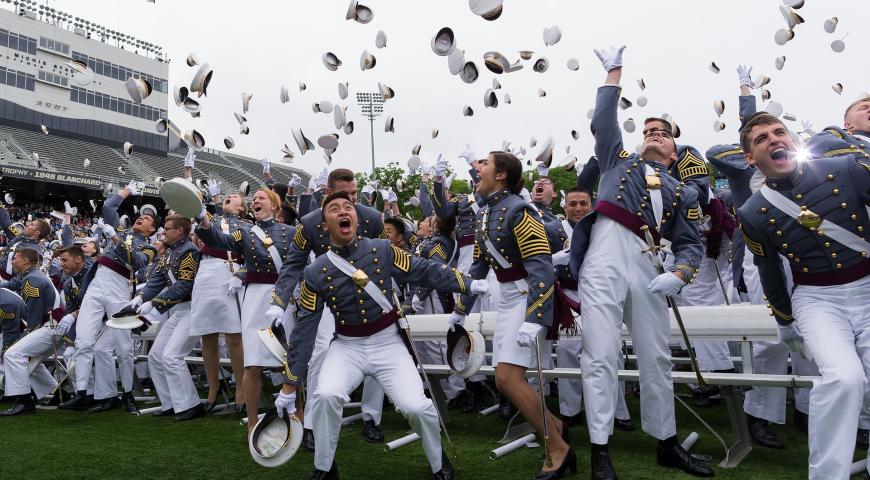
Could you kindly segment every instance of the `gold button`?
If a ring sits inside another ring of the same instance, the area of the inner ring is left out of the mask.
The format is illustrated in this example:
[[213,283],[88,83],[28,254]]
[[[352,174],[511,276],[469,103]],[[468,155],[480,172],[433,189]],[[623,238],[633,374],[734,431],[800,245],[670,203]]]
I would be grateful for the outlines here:
[[863,232],[864,231],[864,227],[859,225],[857,228],[858,233],[859,232]]
[[850,219],[854,221],[855,220],[857,219],[857,215],[854,213],[850,215]]
[[625,187],[622,185],[621,184],[618,188],[620,189],[618,190],[624,191]]
[[832,258],[837,258],[837,254],[836,252],[832,252],[831,255]]
[[773,225],[776,224],[776,220],[774,218],[770,218],[772,219],[769,219],[769,224]]
[[378,267],[375,271],[376,275],[377,274],[381,273],[381,271]]
[[833,181],[835,177],[832,174],[828,174],[827,176],[827,180],[829,181]]
[[545,286],[546,285],[542,282],[539,283],[539,288],[544,288]]
[[537,317],[540,318],[542,318],[542,314],[541,313],[537,313]]
[[837,263],[836,266],[837,269],[841,269],[842,268],[842,264],[841,263]]
[[374,261],[372,262],[376,264],[380,261],[379,260],[378,258],[375,258],[371,261]]
[[362,304],[364,303],[363,299],[361,299],[359,300],[359,304],[363,305]]
[[768,209],[766,207],[762,207],[761,209],[761,213],[767,213]]
[[826,248],[830,248],[831,245],[830,242],[826,242],[828,241],[824,242],[824,247]]
[[802,270],[805,274],[806,273],[809,271],[807,267],[803,267]]
[[333,279],[331,276],[327,276],[327,280],[331,282]]
[[800,200],[804,197],[803,196],[802,194],[797,194],[796,196],[795,194],[795,199]]
[[783,243],[782,246],[783,249],[787,249],[788,248],[788,244],[787,243]]
[[793,253],[789,253],[788,256],[789,259],[793,259],[794,258],[794,254]]
[[616,198],[619,202],[620,201],[622,200],[622,196],[621,195],[617,195]]
[[362,321],[363,324],[366,324],[367,323],[367,319],[363,318]]
[[325,268],[324,266],[322,269],[322,273],[323,272],[325,273],[327,270],[326,266]]
[[832,194],[835,195],[839,195],[840,191],[838,188],[836,188],[832,190]]
[[639,217],[643,216],[642,215],[642,212],[638,211],[637,213],[636,211],[636,215]]
[[778,230],[775,232],[776,236],[782,236],[783,234],[783,232],[779,230]]
[[840,205],[840,208],[844,208],[843,209],[847,208],[847,204],[846,202],[842,202]]
[[344,325],[347,323],[343,320],[339,322],[342,324],[340,325]]

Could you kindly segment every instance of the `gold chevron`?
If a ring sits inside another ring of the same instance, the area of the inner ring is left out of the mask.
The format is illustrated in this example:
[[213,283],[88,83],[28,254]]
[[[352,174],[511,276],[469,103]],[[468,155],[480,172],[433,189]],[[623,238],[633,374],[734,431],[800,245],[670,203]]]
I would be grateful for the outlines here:
[[524,259],[534,255],[541,254],[549,255],[550,251],[544,226],[540,220],[533,217],[528,210],[524,210],[523,217],[514,229],[514,232],[520,252],[521,258]]
[[698,175],[709,175],[705,162],[694,155],[691,150],[687,150],[682,160],[679,161],[677,166],[680,179],[684,180],[690,177]]
[[746,233],[741,224],[740,228],[746,245],[753,254],[760,257],[764,257],[766,255],[762,244],[751,239]]
[[22,297],[25,302],[31,299],[40,297],[40,292],[38,288],[34,287],[26,280],[23,286],[21,291]]
[[317,294],[308,287],[307,282],[303,280],[300,286],[300,300],[299,302],[301,307],[309,311],[313,312],[316,310]]
[[394,266],[400,270],[406,273],[409,271],[410,265],[410,258],[409,254],[398,248],[394,246],[391,246],[394,256]]
[[10,320],[15,318],[15,313],[13,312],[5,312],[1,307],[0,309],[0,320]]
[[303,233],[303,226],[301,223],[296,230],[295,234],[293,238],[293,241],[300,250],[305,250],[307,246],[307,241]]
[[231,235],[233,239],[237,242],[241,242],[242,240],[242,234],[241,230],[237,230],[233,232],[232,231]]
[[699,208],[695,207],[694,207],[687,209],[686,218],[686,219],[691,221],[695,221],[699,220],[700,216],[700,212]]
[[533,303],[527,308],[525,315],[527,317],[537,309],[539,308],[543,308],[543,305],[547,299],[551,297],[554,289],[555,288],[551,285],[549,289]]
[[180,262],[178,272],[178,276],[179,280],[193,281],[195,275],[198,268],[198,264],[197,260],[193,257],[193,252],[189,252],[185,258]]
[[444,250],[442,245],[440,244],[436,244],[429,252],[429,257],[431,258],[435,256],[436,255],[440,256],[442,259],[446,260],[447,258],[446,252]]

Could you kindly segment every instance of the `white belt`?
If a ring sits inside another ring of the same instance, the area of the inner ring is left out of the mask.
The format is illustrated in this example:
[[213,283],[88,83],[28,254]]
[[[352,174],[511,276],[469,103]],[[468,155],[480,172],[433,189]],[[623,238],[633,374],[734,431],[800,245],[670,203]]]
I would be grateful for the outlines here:
[[[268,254],[269,253],[277,272],[280,272],[281,268],[283,264],[281,257],[277,249],[274,244],[267,247]],[[265,244],[266,235],[262,228],[258,225],[254,225],[250,230]]]
[[[369,295],[381,308],[384,314],[391,312],[394,308],[387,298],[374,282],[368,281],[363,288]],[[358,269],[350,264],[347,260],[336,254],[330,250],[326,254],[330,260],[340,271],[353,279]]]
[[[864,240],[852,232],[843,228],[836,224],[827,220],[822,219],[818,229],[824,232],[825,235],[853,250],[860,253],[865,253],[870,252],[870,243]],[[778,192],[765,185],[760,190],[763,196],[772,204],[777,208],[796,220],[797,220],[802,208]]]

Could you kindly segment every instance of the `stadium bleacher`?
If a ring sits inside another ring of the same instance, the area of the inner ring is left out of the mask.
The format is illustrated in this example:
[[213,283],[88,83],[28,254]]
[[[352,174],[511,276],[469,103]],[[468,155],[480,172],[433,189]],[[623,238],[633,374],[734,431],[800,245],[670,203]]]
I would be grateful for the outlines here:
[[[32,152],[38,153],[42,169],[100,178],[102,184],[122,185],[134,178],[153,186],[156,177],[171,178],[183,175],[183,160],[187,152],[186,147],[171,151],[165,156],[156,155],[134,151],[131,159],[124,158],[121,149],[77,139],[45,134],[38,130],[32,130],[0,125],[0,166],[14,165],[37,168],[31,156]],[[193,178],[205,180],[211,178],[221,181],[223,194],[237,190],[242,181],[248,181],[253,190],[265,185],[260,160],[209,149],[204,149],[197,153],[197,160]],[[277,183],[286,183],[294,172],[302,178],[302,185],[307,185],[309,175],[301,170],[281,164],[273,163],[270,170]],[[86,170],[82,164],[86,158],[91,162]],[[123,166],[127,173],[121,174],[118,168]]]

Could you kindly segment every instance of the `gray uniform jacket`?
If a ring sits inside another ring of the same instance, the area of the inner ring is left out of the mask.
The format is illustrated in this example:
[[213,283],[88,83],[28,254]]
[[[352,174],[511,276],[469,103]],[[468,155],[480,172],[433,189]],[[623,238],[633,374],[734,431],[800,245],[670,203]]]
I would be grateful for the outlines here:
[[[456,194],[448,201],[445,194],[442,182],[434,181],[434,205],[436,215],[443,218],[456,218],[456,236],[461,246],[470,245],[475,232],[475,226],[477,218],[477,214],[476,210],[482,207],[476,195],[472,194]],[[476,170],[470,170],[473,179],[476,179]]]
[[190,240],[182,240],[172,245],[166,245],[166,250],[159,260],[153,274],[149,275],[147,282],[142,292],[142,301],[150,301],[159,312],[164,313],[175,305],[183,302],[190,301],[195,276],[198,269],[201,253]]
[[26,325],[29,331],[35,330],[48,320],[56,302],[57,291],[49,278],[35,267],[31,267],[27,272],[17,275],[7,282],[2,283],[2,287],[10,290],[21,296],[27,306]]
[[[244,278],[246,283],[274,283],[278,277],[278,271],[264,242],[252,230],[254,224],[239,222],[239,229],[228,233],[222,232],[219,222],[212,222],[209,229],[198,226],[195,233],[207,246],[240,254],[244,256]],[[255,222],[264,232],[267,240],[276,248],[280,257],[286,258],[292,244],[292,239],[296,230],[294,227],[279,223],[272,218],[267,220]]]
[[855,132],[853,134],[839,127],[831,126],[812,136],[808,141],[807,146],[813,157],[832,157],[853,154],[860,157],[866,158],[870,158],[870,132]]
[[8,210],[4,207],[0,206],[0,227],[8,239],[6,248],[0,256],[0,276],[7,280],[11,279],[14,275],[6,270],[9,260],[9,256],[18,248],[30,248],[36,250],[39,254],[41,260],[43,253],[43,249],[42,242],[25,237],[17,227],[13,227],[13,222],[9,215]]
[[[124,199],[117,194],[112,194],[104,203],[102,209],[103,219],[105,223],[116,228],[116,233],[120,240],[116,244],[109,240],[107,246],[102,251],[102,257],[126,268],[133,273],[147,266],[156,253],[156,249],[151,245],[148,238],[133,231],[132,228],[124,229],[120,227],[120,219],[117,213],[117,209]],[[97,269],[90,269],[90,276],[94,275]]]
[[[455,240],[452,235],[450,236],[440,233],[436,233],[429,237],[423,246],[418,250],[417,256],[432,262],[445,265],[449,267],[455,266],[457,245]],[[434,289],[427,286],[416,286],[415,293],[421,302],[425,302],[430,296],[435,289],[437,296],[432,298],[432,302],[441,301],[445,313],[452,310],[452,296],[445,290],[439,287]]]
[[4,352],[20,338],[22,333],[22,324],[25,320],[27,313],[27,308],[23,299],[16,293],[8,289],[0,288],[0,329],[3,335],[3,343],[2,348]]

